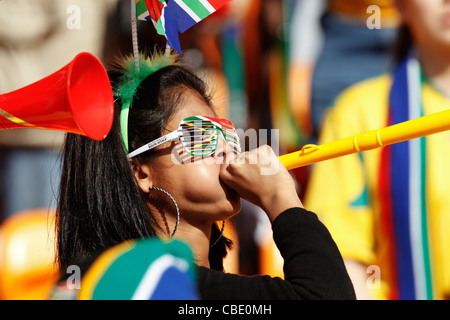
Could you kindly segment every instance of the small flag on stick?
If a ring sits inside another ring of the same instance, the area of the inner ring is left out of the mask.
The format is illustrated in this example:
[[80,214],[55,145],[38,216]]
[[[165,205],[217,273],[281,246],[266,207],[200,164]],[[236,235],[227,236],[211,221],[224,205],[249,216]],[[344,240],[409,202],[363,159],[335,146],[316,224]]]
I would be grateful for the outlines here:
[[166,37],[168,45],[181,54],[181,47],[179,41],[178,34],[182,33],[191,27],[219,9],[232,0],[143,0],[136,0],[136,16],[139,20],[152,21],[157,31],[157,33]]

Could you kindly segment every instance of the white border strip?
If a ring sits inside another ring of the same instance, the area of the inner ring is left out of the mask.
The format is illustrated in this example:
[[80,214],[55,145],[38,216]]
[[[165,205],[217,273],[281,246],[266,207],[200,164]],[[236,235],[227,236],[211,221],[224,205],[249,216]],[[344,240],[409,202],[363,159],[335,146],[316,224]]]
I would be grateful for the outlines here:
[[153,294],[163,274],[167,269],[171,267],[175,267],[182,272],[186,272],[189,267],[188,263],[184,259],[177,258],[170,254],[165,254],[159,258],[154,261],[147,270],[144,275],[141,282],[133,295],[132,300],[148,300]]
[[[409,141],[410,154],[409,161],[409,175],[410,179],[409,190],[410,230],[411,251],[412,257],[416,299],[421,300],[426,299],[426,283],[424,261],[423,242],[421,209],[423,200],[421,196],[421,158],[420,139],[413,139]],[[420,66],[415,54],[409,58],[407,65],[408,93],[408,107],[409,119],[415,119],[421,116],[420,108],[421,104],[421,89]]]

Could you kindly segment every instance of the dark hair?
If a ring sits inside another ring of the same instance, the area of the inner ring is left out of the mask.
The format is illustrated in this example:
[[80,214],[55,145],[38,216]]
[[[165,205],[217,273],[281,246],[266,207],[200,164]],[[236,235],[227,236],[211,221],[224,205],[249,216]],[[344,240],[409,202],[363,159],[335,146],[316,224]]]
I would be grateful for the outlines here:
[[[62,153],[63,157],[61,181],[56,216],[56,261],[61,270],[65,270],[68,266],[82,261],[112,246],[127,240],[157,236],[153,225],[155,221],[147,204],[148,199],[138,186],[133,172],[125,152],[119,124],[121,100],[115,102],[115,114],[112,128],[108,136],[103,141],[95,141],[83,136],[67,133]],[[128,129],[129,147],[131,151],[161,136],[163,129],[170,117],[181,104],[185,90],[191,89],[199,93],[208,105],[211,105],[206,89],[205,83],[190,71],[183,67],[174,65],[165,67],[147,77],[138,88],[130,110]],[[210,249],[209,258],[211,268],[223,271],[223,259],[231,245],[231,241],[222,236],[216,244]],[[152,160],[154,153],[147,151],[134,159],[140,163],[147,163]],[[122,73],[112,70],[109,75],[114,90]],[[217,225],[213,224],[211,243],[215,242],[220,235]]]
[[395,66],[407,57],[414,44],[413,38],[409,27],[405,25],[401,25],[397,31],[397,36],[395,44],[393,48],[393,66]]

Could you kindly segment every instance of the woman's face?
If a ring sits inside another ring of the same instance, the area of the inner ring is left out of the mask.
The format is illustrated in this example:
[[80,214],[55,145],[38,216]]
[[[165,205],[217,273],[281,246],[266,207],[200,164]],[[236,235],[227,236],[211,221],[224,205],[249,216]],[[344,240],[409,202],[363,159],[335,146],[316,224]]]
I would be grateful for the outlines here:
[[[169,142],[159,147],[158,155],[149,167],[152,186],[162,188],[169,192],[174,198],[179,206],[182,219],[199,219],[205,221],[216,221],[229,218],[240,211],[240,196],[221,182],[219,173],[224,161],[225,154],[231,150],[220,138],[216,151],[212,156],[198,160],[181,162],[180,159],[194,160],[185,153],[180,141]],[[185,90],[183,105],[168,121],[163,134],[171,132],[177,129],[181,120],[187,117],[199,115],[215,117],[214,113],[199,94],[191,90]]]
[[404,21],[410,28],[417,46],[431,46],[437,49],[450,48],[450,0],[397,0],[398,7],[403,17]]

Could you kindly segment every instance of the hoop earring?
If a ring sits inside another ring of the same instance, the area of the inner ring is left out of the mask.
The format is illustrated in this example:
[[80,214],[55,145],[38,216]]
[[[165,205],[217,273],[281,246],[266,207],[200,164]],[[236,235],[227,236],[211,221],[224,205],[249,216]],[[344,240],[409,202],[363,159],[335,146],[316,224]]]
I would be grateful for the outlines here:
[[175,227],[170,237],[171,238],[173,238],[178,228],[179,223],[180,219],[180,214],[178,206],[175,200],[170,193],[165,190],[161,188],[155,187],[149,187],[149,191],[152,190],[157,190],[162,192],[168,196],[170,198],[174,205],[176,209],[177,214],[177,218]]
[[221,227],[220,235],[216,240],[210,247],[211,248],[215,245],[216,245],[223,235],[224,230],[225,228],[226,220],[223,220],[222,229]]

